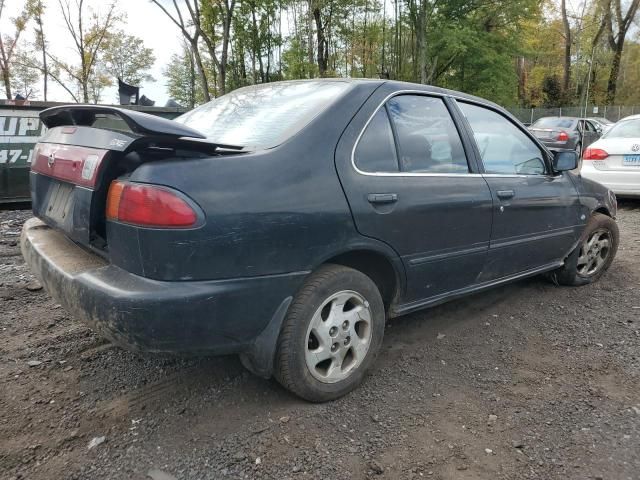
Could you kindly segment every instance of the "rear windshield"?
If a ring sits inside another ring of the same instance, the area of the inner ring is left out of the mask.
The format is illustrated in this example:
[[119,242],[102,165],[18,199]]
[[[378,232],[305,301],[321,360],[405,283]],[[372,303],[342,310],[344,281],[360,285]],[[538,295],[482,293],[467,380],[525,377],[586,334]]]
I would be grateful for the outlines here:
[[640,139],[640,119],[633,120],[629,120],[616,123],[603,137],[606,138],[635,138]]
[[614,123],[605,118],[601,117],[596,117],[592,119],[604,125],[610,125]]
[[546,117],[537,120],[531,127],[538,128],[571,128],[574,124],[575,120],[571,119],[555,117]]
[[331,81],[309,81],[307,82],[280,82],[242,88],[220,97],[178,117],[177,121],[202,133],[210,140],[216,143],[241,146],[251,149],[269,148],[280,144],[300,130],[349,88],[349,82]]

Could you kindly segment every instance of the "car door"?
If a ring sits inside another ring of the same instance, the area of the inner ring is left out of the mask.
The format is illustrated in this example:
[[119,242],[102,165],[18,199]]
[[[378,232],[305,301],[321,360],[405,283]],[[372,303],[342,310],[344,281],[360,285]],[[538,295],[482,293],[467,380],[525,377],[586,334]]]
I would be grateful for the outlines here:
[[405,267],[407,288],[401,301],[408,308],[428,298],[433,298],[475,284],[482,270],[489,245],[492,201],[488,186],[467,154],[472,147],[466,132],[459,130],[450,112],[449,101],[442,97],[413,92],[382,97],[382,93],[371,99],[354,119],[345,133],[336,153],[336,164],[358,230],[361,234],[387,243],[399,254]]
[[499,111],[483,105],[460,101],[458,104],[473,133],[484,176],[491,190],[494,199],[493,224],[487,262],[482,277],[486,281],[547,267],[553,264],[559,264],[577,241],[586,219],[580,209],[579,197],[569,173],[553,174],[548,153],[527,134],[524,129]]
[[596,141],[601,136],[596,126],[592,122],[588,120],[584,120],[584,128],[583,145],[583,149]]

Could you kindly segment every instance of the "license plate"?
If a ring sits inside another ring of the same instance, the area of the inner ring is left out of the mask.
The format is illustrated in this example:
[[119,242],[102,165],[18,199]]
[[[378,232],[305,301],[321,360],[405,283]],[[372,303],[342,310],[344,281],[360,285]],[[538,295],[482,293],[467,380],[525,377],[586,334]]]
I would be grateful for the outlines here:
[[69,214],[72,203],[73,195],[73,186],[63,183],[57,182],[51,185],[49,195],[49,200],[46,211],[46,215],[50,218],[60,223],[63,223]]
[[640,155],[624,155],[623,160],[623,165],[632,166],[640,166]]

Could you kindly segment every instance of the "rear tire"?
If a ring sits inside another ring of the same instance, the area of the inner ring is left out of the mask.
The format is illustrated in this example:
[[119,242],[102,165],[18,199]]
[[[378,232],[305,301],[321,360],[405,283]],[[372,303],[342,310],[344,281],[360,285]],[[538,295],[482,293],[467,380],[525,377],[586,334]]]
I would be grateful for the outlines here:
[[555,278],[559,284],[571,286],[579,286],[589,284],[598,280],[609,268],[616,254],[619,243],[619,230],[615,220],[608,216],[600,213],[594,213],[589,220],[575,250],[567,257],[564,266],[554,272]]
[[341,397],[358,386],[375,360],[382,344],[385,320],[385,309],[379,290],[370,278],[357,270],[338,265],[329,264],[321,267],[308,278],[295,297],[285,318],[277,347],[275,367],[275,378],[287,389],[306,400],[314,402],[323,402]]

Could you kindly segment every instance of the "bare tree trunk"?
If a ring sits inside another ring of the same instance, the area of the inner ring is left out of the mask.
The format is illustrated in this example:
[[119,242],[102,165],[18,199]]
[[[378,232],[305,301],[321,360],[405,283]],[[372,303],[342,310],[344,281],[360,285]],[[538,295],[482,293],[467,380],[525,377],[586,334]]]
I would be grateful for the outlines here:
[[5,88],[5,93],[8,100],[12,99],[11,83],[10,80],[11,80],[10,75],[9,69],[3,66],[2,69],[2,77]]
[[368,10],[368,2],[369,1],[365,0],[365,11],[363,28],[362,51],[362,76],[366,78],[367,70],[366,50],[367,38],[367,32]]
[[563,67],[564,71],[563,82],[563,93],[566,95],[568,91],[569,87],[571,71],[571,28],[568,19],[566,7],[566,0],[561,0],[561,10],[564,32],[564,63]]
[[526,86],[527,74],[525,61],[525,57],[520,56],[516,58],[516,71],[518,79],[518,98],[520,106],[524,106],[526,99]]
[[308,0],[308,26],[307,33],[308,37],[307,41],[308,57],[308,61],[310,65],[314,63],[313,46],[313,23],[314,19],[313,8],[313,0]]
[[[609,39],[609,43],[614,53],[613,62],[612,60],[607,89],[606,103],[611,106],[615,101],[617,87],[617,83],[620,70],[620,65],[625,42],[625,38],[629,28],[634,19],[640,5],[640,0],[632,0],[626,13],[623,17],[621,0],[607,0],[607,15]],[[611,7],[613,5],[618,32],[613,31]]]
[[318,51],[317,56],[317,62],[319,70],[319,77],[325,77],[328,67],[328,43],[325,34],[325,29],[323,25],[321,13],[320,9],[317,7],[313,9],[313,14],[316,24],[317,46]]
[[193,40],[189,42],[191,51],[194,59],[197,72],[203,91],[203,97],[205,101],[209,101],[211,99],[209,94],[210,88],[204,65],[202,59],[201,55],[198,49],[198,39],[196,35]]
[[619,42],[620,45],[614,50],[614,55],[612,60],[610,73],[607,86],[607,91],[606,102],[609,106],[614,104],[617,91],[617,85],[622,55],[623,46],[623,42]]

